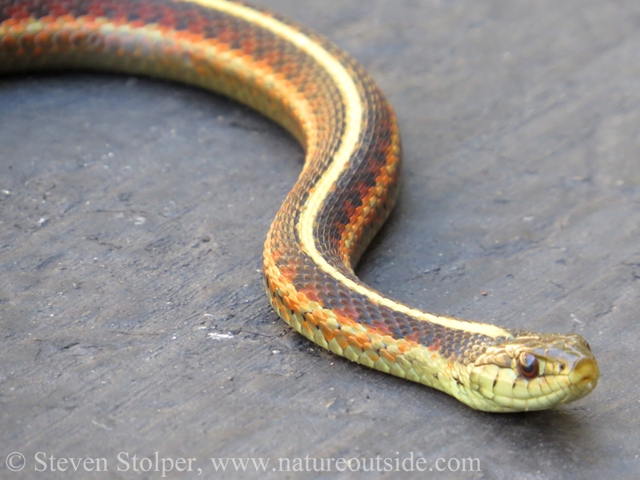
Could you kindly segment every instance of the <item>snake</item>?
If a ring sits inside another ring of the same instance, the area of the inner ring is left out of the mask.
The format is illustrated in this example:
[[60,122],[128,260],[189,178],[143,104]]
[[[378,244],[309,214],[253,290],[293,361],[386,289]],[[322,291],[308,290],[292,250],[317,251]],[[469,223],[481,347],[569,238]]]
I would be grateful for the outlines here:
[[302,145],[306,157],[298,179],[279,210],[266,238],[262,266],[265,290],[275,312],[296,331],[323,348],[359,364],[443,391],[476,410],[492,412],[518,412],[552,408],[584,397],[598,385],[599,367],[588,343],[578,334],[534,333],[417,310],[367,286],[353,273],[358,260],[387,218],[398,196],[402,153],[398,121],[391,105],[371,77],[353,58],[322,36],[273,12],[231,0],[0,0],[0,75],[62,70],[104,71],[161,78],[211,90],[246,105],[281,125]]

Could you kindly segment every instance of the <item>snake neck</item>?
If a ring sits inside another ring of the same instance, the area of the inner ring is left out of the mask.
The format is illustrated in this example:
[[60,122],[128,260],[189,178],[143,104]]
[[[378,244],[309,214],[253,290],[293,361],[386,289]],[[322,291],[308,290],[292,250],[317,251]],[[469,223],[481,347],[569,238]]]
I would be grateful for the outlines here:
[[[375,348],[374,360],[397,356],[390,351],[410,345],[421,345],[448,358],[462,358],[474,344],[508,333],[495,327],[476,325],[476,331],[468,332],[469,323],[415,311],[367,287],[353,274],[353,267],[388,215],[397,197],[401,160],[401,147],[396,116],[380,90],[357,63],[329,42],[286,20],[245,7],[237,2],[202,0],[189,2],[160,0],[76,0],[62,3],[54,0],[0,0],[0,63],[3,73],[64,69],[105,70],[172,79],[212,90],[240,101],[274,119],[292,133],[307,151],[303,172],[276,217],[265,244],[264,271],[270,298],[286,321],[290,310],[300,317],[300,328],[319,342],[339,353],[349,341],[367,350],[371,343],[389,346]],[[329,333],[333,321],[316,323],[316,316],[335,320],[343,334]],[[348,332],[357,332],[357,342]],[[326,332],[329,340],[319,338]],[[372,363],[363,357],[362,363]]]

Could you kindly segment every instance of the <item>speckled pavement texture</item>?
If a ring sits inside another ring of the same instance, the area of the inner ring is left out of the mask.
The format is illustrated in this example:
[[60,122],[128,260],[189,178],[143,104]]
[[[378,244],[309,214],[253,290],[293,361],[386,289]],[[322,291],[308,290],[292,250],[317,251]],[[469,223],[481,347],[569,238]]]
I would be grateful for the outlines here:
[[[433,312],[539,331],[576,332],[588,339],[601,365],[601,383],[589,397],[554,411],[512,415],[480,414],[433,390],[369,370],[327,353],[291,330],[269,308],[259,273],[262,245],[271,220],[300,171],[303,151],[283,130],[246,109],[207,92],[171,84],[120,76],[75,74],[3,78],[0,83],[0,478],[161,478],[160,471],[140,472],[140,459],[194,457],[193,471],[169,471],[167,478],[214,478],[213,458],[269,458],[266,476],[249,465],[244,473],[229,466],[223,478],[332,478],[337,472],[282,472],[280,459],[303,459],[353,458],[426,459],[427,473],[406,473],[407,478],[513,479],[637,478],[640,471],[640,369],[636,368],[640,301],[640,5],[636,0],[500,1],[357,1],[263,0],[258,2],[321,32],[359,59],[388,95],[400,119],[406,163],[399,206],[359,266],[359,274],[368,284],[409,304]],[[106,458],[108,471],[97,473],[51,472],[50,458]],[[3,459],[14,450],[26,456],[24,470],[13,474]],[[359,471],[342,474],[342,478],[399,478],[393,473]],[[467,458],[479,459],[479,471],[461,471]]]

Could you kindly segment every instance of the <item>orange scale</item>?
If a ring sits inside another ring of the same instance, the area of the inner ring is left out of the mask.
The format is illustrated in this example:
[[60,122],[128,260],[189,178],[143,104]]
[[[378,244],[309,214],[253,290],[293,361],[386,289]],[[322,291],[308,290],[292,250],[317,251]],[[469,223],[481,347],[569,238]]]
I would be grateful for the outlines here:
[[[367,187],[367,196],[371,196],[376,194],[376,185],[374,185]],[[379,175],[375,177],[376,183],[377,184],[379,181]]]
[[174,32],[172,28],[169,26],[160,23],[156,23],[156,27],[161,33],[162,31],[163,36],[171,36]]
[[204,42],[212,47],[218,48],[222,48],[224,46],[222,45],[221,45],[217,38],[206,38],[208,39],[203,39],[203,43]]
[[205,51],[204,53],[204,48],[202,46],[203,38],[201,37],[203,36],[198,33],[191,32],[187,30],[187,31],[189,35],[189,42],[193,43],[194,48],[194,52],[197,52],[200,57],[204,57]]
[[95,30],[99,29],[102,24],[103,23],[99,22],[96,18],[91,17],[87,17],[84,21],[80,23],[79,21],[78,26],[78,28],[80,28],[88,30]]
[[367,350],[366,352],[368,356],[371,360],[374,363],[378,361],[380,357],[379,355],[374,352],[376,351],[371,350]]
[[6,36],[1,40],[0,41],[0,48],[8,50],[12,50],[16,48],[17,46],[17,42],[15,38],[11,36]]
[[295,295],[288,295],[284,298],[286,298],[289,300],[290,308],[296,312],[300,312],[302,308],[302,306],[297,297],[297,295],[293,294]]
[[19,22],[16,20],[12,18],[8,18],[7,20],[3,21],[0,25],[2,25],[6,27],[12,27],[18,24]]
[[335,339],[338,344],[343,350],[347,348],[349,345],[349,343],[345,336],[341,334],[337,334],[335,337]]
[[359,215],[355,218],[360,221],[366,216],[365,212],[365,208],[369,208],[370,210],[369,196],[363,196],[361,202],[362,200],[362,205],[360,215]]
[[352,320],[347,316],[346,315],[338,314],[336,310],[341,310],[339,309],[335,308],[331,310],[336,314],[338,323],[343,326],[350,326],[359,325],[358,323]]
[[71,44],[71,32],[67,30],[62,30],[52,35],[52,43],[59,47],[66,47]]
[[8,30],[9,34],[18,36],[22,35],[25,29],[25,25],[21,23],[16,22],[16,23],[10,26]]
[[272,281],[272,285],[271,285],[274,296],[278,290],[282,291],[284,286],[281,282]]
[[304,291],[300,290],[297,290],[295,296],[296,294],[296,297],[300,303],[309,303],[309,298]]
[[127,19],[125,18],[120,17],[116,17],[112,19],[111,18],[110,23],[117,27],[120,27],[124,25],[128,25],[129,23]]
[[297,297],[300,307],[301,310],[307,311],[311,311],[312,309],[310,305],[311,301],[305,294],[301,292],[297,292]]
[[88,36],[86,32],[80,30],[70,33],[70,34],[68,38],[69,43],[77,45],[81,43],[85,42]]
[[243,48],[243,52],[238,55],[241,58],[250,65],[251,65],[252,69],[255,69],[255,62],[251,52],[244,51],[244,49]]
[[319,322],[319,324],[326,325],[327,325],[328,320],[328,316],[326,314],[324,309],[320,309],[322,310],[318,310],[314,311],[314,315],[318,318]]
[[51,25],[49,24],[56,22],[56,20],[53,16],[49,15],[47,15],[42,17],[38,20],[40,23],[44,23],[48,27]]
[[313,335],[313,331],[312,330],[307,322],[303,322],[301,325],[301,330],[302,332],[306,332],[309,334],[306,336],[310,336]]
[[357,332],[355,336],[356,336],[360,345],[363,345],[367,343],[370,343],[371,339],[369,335],[367,333],[363,332]]
[[352,348],[353,349],[357,350],[359,354],[363,349],[362,345],[355,336],[351,336],[347,338],[349,344]]
[[283,82],[285,81],[285,77],[283,76],[281,72],[277,71],[278,72],[274,72],[274,77],[277,82]]
[[309,324],[317,327],[318,326],[318,322],[316,318],[314,317],[312,313],[306,313],[304,316],[305,319]]
[[268,68],[268,65],[264,58],[259,59],[255,60],[254,61],[255,66],[263,72],[262,74],[265,75],[269,72],[267,72]]
[[391,355],[388,351],[387,349],[381,349],[380,351],[380,355],[386,359],[391,362],[395,362],[396,361],[395,356]]
[[336,332],[328,327],[326,323],[322,323],[319,325],[320,331],[327,342],[329,342],[335,338],[336,334]]
[[[282,301],[283,301],[284,306],[290,311],[292,310],[296,310],[294,307],[294,305],[292,304],[289,296],[284,296]],[[297,307],[297,305],[296,303],[295,307]]]
[[183,30],[185,31],[178,31],[174,32],[173,36],[175,40],[189,41],[193,41],[192,33],[187,30]]

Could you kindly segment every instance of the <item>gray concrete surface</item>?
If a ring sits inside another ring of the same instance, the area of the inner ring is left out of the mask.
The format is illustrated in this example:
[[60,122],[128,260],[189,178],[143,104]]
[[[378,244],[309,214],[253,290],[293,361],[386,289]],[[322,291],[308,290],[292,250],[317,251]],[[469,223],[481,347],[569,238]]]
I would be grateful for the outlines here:
[[[212,458],[270,458],[266,477],[249,465],[244,473],[229,468],[223,478],[331,478],[336,473],[279,472],[279,458],[424,458],[432,472],[405,474],[412,478],[531,479],[637,478],[640,471],[640,376],[637,361],[640,261],[640,4],[635,1],[360,1],[263,0],[259,2],[323,33],[355,56],[372,74],[393,102],[401,123],[405,152],[404,189],[397,209],[358,269],[363,280],[407,303],[437,312],[527,329],[580,333],[588,339],[601,365],[601,384],[589,397],[555,411],[512,415],[478,414],[438,392],[363,368],[321,350],[290,330],[267,306],[259,273],[261,246],[271,220],[300,170],[303,152],[281,129],[249,111],[214,95],[171,84],[107,75],[53,75],[0,79],[0,458],[1,478],[160,478],[161,472],[133,472],[133,458],[195,458],[192,472],[168,472],[171,478],[213,478]],[[51,467],[50,458],[105,458],[108,473],[36,472]],[[479,458],[481,472],[436,472],[436,460]],[[23,472],[11,473],[3,459],[13,450],[26,455]],[[342,475],[351,478],[397,478],[397,473],[363,472]]]

